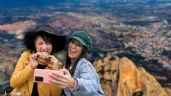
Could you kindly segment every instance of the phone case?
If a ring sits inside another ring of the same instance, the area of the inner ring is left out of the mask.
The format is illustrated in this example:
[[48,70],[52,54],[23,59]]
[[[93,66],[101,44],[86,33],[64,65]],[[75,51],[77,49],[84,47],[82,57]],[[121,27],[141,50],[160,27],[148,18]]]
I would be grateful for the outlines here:
[[46,83],[50,83],[50,79],[51,79],[49,76],[54,70],[40,69],[35,69],[34,72],[34,82]]

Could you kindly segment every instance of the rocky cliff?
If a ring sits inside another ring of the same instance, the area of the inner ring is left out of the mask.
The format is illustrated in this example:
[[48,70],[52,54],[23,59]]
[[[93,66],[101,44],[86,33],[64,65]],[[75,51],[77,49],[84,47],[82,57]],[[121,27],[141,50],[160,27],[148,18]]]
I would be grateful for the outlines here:
[[94,62],[94,66],[96,69],[100,77],[102,89],[104,90],[105,94],[105,96],[169,96],[169,93],[166,92],[164,88],[161,87],[161,86],[155,78],[155,77],[148,73],[144,68],[140,67],[138,68],[130,59],[123,57],[124,58],[120,58],[116,56],[108,56],[100,60]]

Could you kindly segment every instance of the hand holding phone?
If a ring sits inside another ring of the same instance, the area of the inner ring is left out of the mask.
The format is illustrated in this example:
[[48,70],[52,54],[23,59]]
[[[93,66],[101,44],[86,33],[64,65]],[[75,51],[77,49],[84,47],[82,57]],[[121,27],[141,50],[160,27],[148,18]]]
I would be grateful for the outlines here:
[[50,79],[49,75],[52,74],[52,72],[56,71],[54,70],[40,69],[35,69],[34,72],[34,82],[46,83],[50,83],[51,77]]

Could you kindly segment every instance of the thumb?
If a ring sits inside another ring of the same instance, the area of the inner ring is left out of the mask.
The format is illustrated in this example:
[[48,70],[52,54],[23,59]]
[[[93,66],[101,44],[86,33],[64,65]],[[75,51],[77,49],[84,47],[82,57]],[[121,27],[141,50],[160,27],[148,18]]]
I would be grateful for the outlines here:
[[60,72],[61,70],[63,74],[67,76],[71,77],[71,76],[70,72],[66,69],[61,69]]

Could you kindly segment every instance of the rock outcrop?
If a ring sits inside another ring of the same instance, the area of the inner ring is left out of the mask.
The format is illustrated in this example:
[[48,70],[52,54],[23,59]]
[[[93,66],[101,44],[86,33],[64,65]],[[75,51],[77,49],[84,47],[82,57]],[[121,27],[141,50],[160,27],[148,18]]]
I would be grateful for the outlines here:
[[0,30],[5,31],[9,32],[8,33],[16,35],[17,38],[21,39],[23,36],[22,36],[24,32],[28,30],[28,29],[37,25],[36,22],[35,22],[31,20],[27,20],[25,21],[21,22],[23,21],[19,22],[18,22],[11,24],[0,25]]
[[100,77],[102,89],[104,90],[105,94],[105,96],[168,96],[168,95],[155,78],[155,77],[146,72],[144,68],[137,68],[135,64],[129,59],[125,57],[121,58],[119,58],[116,56],[108,56],[100,60],[94,62],[94,66],[96,69]]

